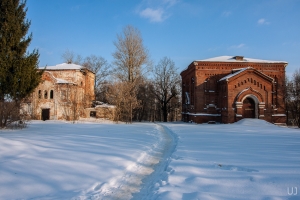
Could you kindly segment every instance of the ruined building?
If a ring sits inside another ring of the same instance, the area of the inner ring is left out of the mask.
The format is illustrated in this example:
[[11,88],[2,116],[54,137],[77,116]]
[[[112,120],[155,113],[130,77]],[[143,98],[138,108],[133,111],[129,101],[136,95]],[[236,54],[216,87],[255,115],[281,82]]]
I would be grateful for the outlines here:
[[213,122],[232,123],[244,118],[254,118],[263,119],[269,122],[277,124],[284,124],[286,120],[284,98],[285,74],[285,68],[288,63],[284,61],[274,61],[245,58],[242,56],[222,56],[213,58],[193,61],[185,70],[181,72],[182,82],[182,119],[185,121],[192,121],[198,123]]
[[43,120],[54,119],[61,120],[59,119],[72,120],[77,119],[80,117],[89,117],[90,113],[88,109],[91,105],[95,97],[94,91],[95,75],[93,72],[82,66],[74,64],[68,64],[64,63],[54,66],[47,66],[42,76],[42,81],[29,98],[24,103],[23,108],[23,112],[28,114],[35,119],[41,119]]

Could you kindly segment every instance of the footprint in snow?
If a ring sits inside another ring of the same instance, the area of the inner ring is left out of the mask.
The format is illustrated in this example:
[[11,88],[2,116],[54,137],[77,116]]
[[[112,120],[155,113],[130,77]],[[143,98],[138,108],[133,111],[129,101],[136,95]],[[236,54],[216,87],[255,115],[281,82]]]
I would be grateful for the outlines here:
[[183,157],[177,156],[178,155],[173,155],[172,158],[176,160],[184,160]]
[[219,164],[215,164],[215,167],[223,170],[237,171],[248,172],[259,172],[259,170],[247,168],[235,166],[233,165],[227,165]]

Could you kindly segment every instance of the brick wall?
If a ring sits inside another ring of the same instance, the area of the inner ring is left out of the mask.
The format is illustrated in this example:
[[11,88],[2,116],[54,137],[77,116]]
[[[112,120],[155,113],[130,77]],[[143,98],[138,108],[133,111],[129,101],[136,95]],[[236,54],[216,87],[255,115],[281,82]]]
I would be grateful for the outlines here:
[[[240,102],[248,97],[256,100],[256,118],[260,118],[273,123],[281,123],[285,120],[285,116],[275,117],[271,115],[285,113],[285,108],[283,95],[286,62],[279,63],[243,62],[222,62],[200,61],[194,61],[181,73],[182,81],[182,91],[183,113],[196,113],[219,114],[222,116],[215,120],[225,123],[231,123],[243,119],[240,106],[236,106],[236,102]],[[250,67],[240,74],[228,79],[228,81],[220,81],[221,78],[237,71],[236,69]],[[210,120],[207,116],[198,116],[196,121],[200,123]],[[190,104],[186,105],[186,92],[189,94]],[[186,121],[192,117],[182,116],[183,120]]]

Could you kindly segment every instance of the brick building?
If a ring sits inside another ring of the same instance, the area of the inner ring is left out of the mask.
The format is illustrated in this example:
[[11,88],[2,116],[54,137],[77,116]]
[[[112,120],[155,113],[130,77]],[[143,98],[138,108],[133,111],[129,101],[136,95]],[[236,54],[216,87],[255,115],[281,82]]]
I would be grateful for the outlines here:
[[192,121],[198,123],[203,123],[211,121],[226,123],[232,123],[244,118],[256,118],[263,119],[269,122],[277,124],[282,124],[286,123],[285,107],[284,100],[285,68],[288,63],[284,61],[274,61],[245,58],[242,56],[222,56],[213,58],[193,61],[185,70],[181,72],[182,82],[182,117],[183,121]]
[[91,107],[92,101],[95,97],[94,90],[95,78],[95,74],[91,71],[84,67],[79,65],[63,63],[55,66],[47,66],[42,76],[42,81],[32,94],[29,99],[27,99],[23,105],[23,112],[26,113],[36,119],[41,119],[45,120],[52,119],[61,119],[72,120],[79,117],[89,117],[86,109]]

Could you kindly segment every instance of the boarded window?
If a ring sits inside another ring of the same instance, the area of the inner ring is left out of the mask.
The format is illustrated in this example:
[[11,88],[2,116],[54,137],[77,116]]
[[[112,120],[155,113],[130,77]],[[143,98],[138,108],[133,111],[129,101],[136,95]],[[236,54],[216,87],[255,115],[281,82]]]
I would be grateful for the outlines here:
[[61,99],[66,100],[67,98],[66,94],[66,90],[62,90],[61,93]]

